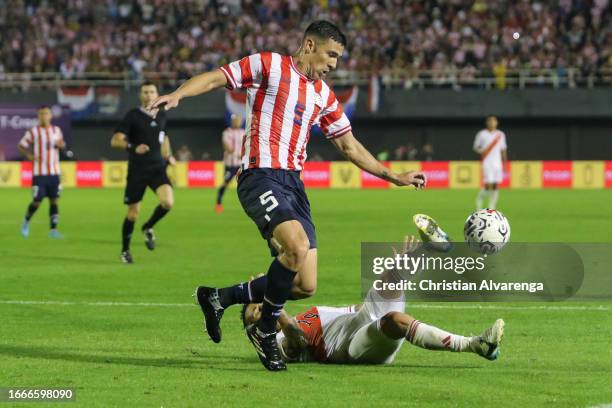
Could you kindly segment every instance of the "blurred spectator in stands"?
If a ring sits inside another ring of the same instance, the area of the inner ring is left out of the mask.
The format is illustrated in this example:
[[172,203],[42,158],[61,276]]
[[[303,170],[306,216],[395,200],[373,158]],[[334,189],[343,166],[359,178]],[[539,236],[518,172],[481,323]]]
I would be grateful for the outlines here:
[[[138,77],[144,71],[179,72],[181,77],[187,77],[259,50],[272,50],[284,53],[296,52],[297,39],[309,21],[324,17],[338,23],[348,36],[348,46],[341,65],[344,70],[371,71],[391,70],[385,76],[411,87],[415,83],[414,71],[437,69],[432,79],[441,84],[469,82],[475,70],[490,73],[497,66],[497,73],[516,69],[583,68],[583,75],[590,75],[607,62],[612,50],[612,8],[607,0],[516,1],[494,0],[400,1],[335,0],[331,1],[175,0],[171,1],[117,0],[94,1],[72,0],[43,1],[37,0],[0,0],[0,59],[7,72],[61,72],[64,78],[76,78],[82,71],[130,72]],[[506,58],[506,66],[500,65],[500,55]]]
[[308,156],[308,160],[314,162],[319,162],[324,161],[324,159],[322,155],[318,152],[314,152]]
[[187,145],[184,144],[175,152],[175,156],[178,161],[191,161],[193,158],[192,152],[190,150]]
[[501,58],[499,62],[495,63],[493,66],[493,71],[495,78],[495,84],[496,88],[502,90],[506,89],[507,85],[507,77],[506,79],[507,71],[507,62],[505,58]]
[[407,160],[412,161],[416,160],[417,159],[418,151],[414,145],[413,143],[408,143],[407,147],[406,158]]
[[403,145],[401,145],[395,148],[394,152],[393,159],[397,161],[402,161],[407,159],[407,147]]
[[199,158],[203,161],[207,161],[211,160],[211,154],[209,152],[205,151],[203,153],[202,151],[201,158]]
[[607,58],[607,62],[603,65],[602,69],[603,69],[603,80],[609,83],[612,83],[612,52],[611,55]]
[[422,146],[419,156],[419,160],[422,161],[433,161],[433,159],[434,151],[433,146],[429,141]]
[[388,161],[390,155],[388,150],[383,150],[376,155],[376,158],[380,161]]

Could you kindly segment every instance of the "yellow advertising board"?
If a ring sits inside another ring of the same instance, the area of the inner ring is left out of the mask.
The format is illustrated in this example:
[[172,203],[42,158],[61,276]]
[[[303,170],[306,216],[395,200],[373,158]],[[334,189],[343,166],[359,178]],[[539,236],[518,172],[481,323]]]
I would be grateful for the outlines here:
[[595,189],[604,188],[605,182],[605,173],[604,168],[606,164],[602,161],[574,161],[572,164],[572,188],[579,189]]
[[103,187],[123,187],[126,185],[127,171],[127,161],[104,161],[102,168],[102,183]]
[[449,187],[457,189],[470,189],[479,188],[481,184],[480,161],[451,161],[449,165]]
[[0,162],[0,187],[21,187],[21,166],[20,162]]
[[511,177],[510,186],[511,188],[530,189],[538,189],[542,188],[542,161],[512,161],[511,166]]
[[[223,184],[225,177],[225,167],[223,162],[222,161],[218,161],[216,162],[215,163],[215,187],[219,187]],[[236,188],[237,186],[236,177],[233,177],[229,185],[227,186],[230,188]]]
[[[391,161],[390,164],[390,168],[392,172],[397,173],[404,173],[410,171],[421,171],[421,163],[417,161]],[[390,183],[390,188],[401,188],[392,183]]]
[[187,187],[187,162],[178,162],[173,166],[167,166],[167,173],[174,187]]
[[61,184],[63,188],[70,187],[76,187],[76,162],[60,162],[60,172]]
[[[555,176],[556,166],[563,163],[565,174],[569,172],[570,162],[511,161],[510,189],[543,189],[543,179]],[[600,189],[606,187],[606,161],[573,161],[571,165],[571,187],[575,189]],[[475,189],[481,187],[481,174],[480,161],[450,161],[448,166],[449,170],[449,189]],[[329,188],[354,189],[373,187],[364,183],[361,170],[349,162],[329,162],[330,174]],[[102,187],[125,187],[127,173],[127,161],[102,161]],[[20,187],[23,179],[29,188],[30,170],[22,175],[22,162],[0,162],[0,187]],[[168,166],[167,171],[169,177],[175,187],[189,187],[189,162],[179,162],[174,166]],[[62,187],[68,188],[77,186],[77,162],[60,162]],[[388,166],[392,171],[397,173],[422,170],[422,163],[414,161],[391,161]],[[214,187],[220,186],[224,178],[224,164],[220,161],[214,163]],[[236,182],[234,178],[230,185],[231,189],[236,187]],[[568,183],[560,187],[570,188],[569,176]],[[397,188],[392,184],[390,188]],[[212,187],[211,183],[205,186]]]
[[331,175],[330,188],[361,188],[361,170],[353,164],[349,162],[331,162]]

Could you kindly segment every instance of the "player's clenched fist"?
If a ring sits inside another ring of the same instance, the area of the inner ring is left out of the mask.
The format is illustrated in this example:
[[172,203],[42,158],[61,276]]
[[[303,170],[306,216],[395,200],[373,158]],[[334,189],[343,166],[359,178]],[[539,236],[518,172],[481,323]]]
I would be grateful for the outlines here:
[[426,187],[426,176],[423,172],[414,171],[408,172],[400,174],[397,177],[396,185],[403,186],[414,185],[417,189],[421,189]]
[[136,153],[141,155],[146,153],[150,151],[150,149],[148,145],[144,144],[139,144],[135,149],[135,151]]

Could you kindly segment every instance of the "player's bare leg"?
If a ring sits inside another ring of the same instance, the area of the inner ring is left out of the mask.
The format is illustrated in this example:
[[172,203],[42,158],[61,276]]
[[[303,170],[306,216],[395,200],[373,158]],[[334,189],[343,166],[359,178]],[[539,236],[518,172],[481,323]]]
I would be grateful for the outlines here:
[[380,319],[380,330],[388,337],[392,339],[406,338],[410,343],[419,347],[431,350],[442,350],[458,352],[473,352],[489,360],[495,360],[500,354],[500,343],[503,337],[504,329],[504,321],[499,319],[479,336],[472,336],[468,337],[454,334],[424,323],[405,313],[391,312]]
[[311,248],[307,254],[306,259],[297,274],[294,280],[290,298],[292,300],[302,299],[310,297],[315,294],[317,287],[317,248]]
[[40,207],[41,201],[37,201],[33,200],[29,205],[21,227],[21,233],[24,238],[27,238],[29,235],[29,223],[31,219],[34,214],[38,209]]
[[63,235],[59,232],[57,228],[59,219],[58,198],[50,198],[49,214],[50,220],[50,226],[49,237],[59,239],[63,238]]
[[158,187],[155,192],[159,200],[159,204],[155,209],[148,221],[144,223],[141,229],[144,235],[146,247],[150,250],[154,250],[156,241],[153,226],[167,214],[174,205],[174,198],[172,186],[165,184]]
[[[201,286],[197,287],[194,295],[194,299],[201,309],[204,315],[204,329],[215,343],[221,342],[221,332],[220,323],[225,309],[235,304],[263,303],[268,279],[267,275],[261,274],[249,281],[245,281],[238,284],[218,289],[213,287]],[[290,300],[302,299],[313,295],[316,290],[317,268],[317,248],[308,249],[305,262],[294,278],[290,296]],[[283,254],[284,250],[279,241],[272,237],[269,244],[275,248],[279,255]]]
[[130,264],[134,262],[130,252],[130,247],[131,237],[134,229],[134,225],[140,211],[140,202],[137,203],[129,204],[128,207],[126,216],[123,223],[122,230],[122,244],[121,261],[124,263]]
[[[286,370],[286,366],[281,356],[276,339],[276,326],[280,315],[286,301],[290,297],[293,283],[298,271],[303,270],[308,254],[310,245],[308,237],[301,224],[294,219],[280,224],[273,230],[273,236],[283,249],[282,253],[273,261],[269,269],[266,289],[262,306],[261,319],[255,324],[246,327],[247,336],[255,348],[262,364],[270,371]],[[312,271],[304,271],[306,277]]]

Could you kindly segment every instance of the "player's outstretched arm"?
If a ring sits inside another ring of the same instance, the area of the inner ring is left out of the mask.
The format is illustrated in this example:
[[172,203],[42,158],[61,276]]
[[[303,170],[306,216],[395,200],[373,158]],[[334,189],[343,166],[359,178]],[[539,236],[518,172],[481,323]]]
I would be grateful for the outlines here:
[[160,96],[150,103],[147,109],[150,110],[160,107],[160,105],[165,104],[163,108],[167,111],[178,106],[179,102],[182,98],[196,96],[224,86],[227,84],[227,79],[220,69],[217,70],[197,75],[191,78],[170,94]]
[[288,314],[283,308],[279,319],[279,325],[285,337],[283,347],[287,356],[288,357],[293,360],[298,359],[302,350],[307,347],[308,343],[303,332],[293,317]]
[[398,174],[393,172],[381,163],[356,139],[351,131],[340,137],[331,140],[335,147],[349,160],[361,169],[375,176],[399,186],[405,186],[412,185],[418,188],[424,188],[426,185],[426,178],[425,173],[414,171]]

